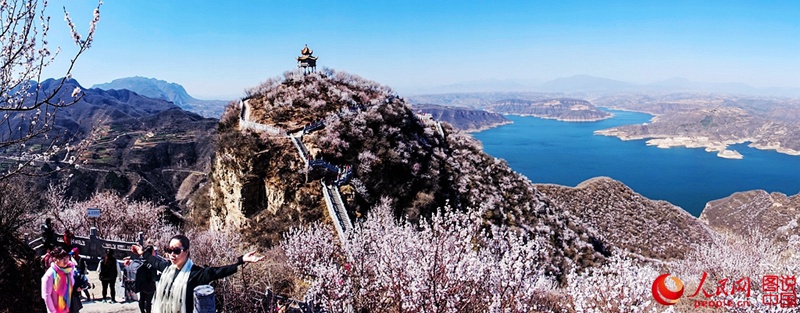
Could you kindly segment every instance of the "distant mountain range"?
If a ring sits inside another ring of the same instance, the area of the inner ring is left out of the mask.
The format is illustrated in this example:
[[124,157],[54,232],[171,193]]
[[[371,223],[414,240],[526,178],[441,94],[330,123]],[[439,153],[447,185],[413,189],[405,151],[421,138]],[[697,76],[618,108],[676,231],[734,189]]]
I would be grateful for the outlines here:
[[414,90],[408,93],[417,95],[428,94],[494,92],[530,92],[553,93],[581,94],[591,96],[599,96],[618,93],[642,92],[657,93],[697,92],[742,95],[791,97],[800,97],[800,88],[781,88],[777,87],[765,88],[758,88],[742,83],[712,83],[692,81],[685,78],[677,77],[646,84],[639,84],[605,78],[586,75],[576,75],[539,83],[532,81],[508,80],[492,80],[472,81]]
[[119,90],[126,89],[147,97],[157,99],[163,99],[174,103],[182,108],[199,114],[205,117],[219,118],[228,102],[223,100],[202,100],[194,98],[187,93],[183,86],[178,84],[152,78],[136,76],[116,79],[111,82],[107,83],[93,85],[91,88],[107,90]]

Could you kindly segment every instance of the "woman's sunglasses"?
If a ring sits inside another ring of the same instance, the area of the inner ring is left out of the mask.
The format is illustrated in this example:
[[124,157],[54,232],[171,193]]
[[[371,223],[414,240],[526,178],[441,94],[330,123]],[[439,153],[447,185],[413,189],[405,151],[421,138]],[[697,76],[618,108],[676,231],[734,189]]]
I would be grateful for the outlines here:
[[165,254],[166,253],[179,254],[181,254],[183,250],[184,251],[183,249],[179,247],[177,248],[170,248],[168,247],[164,249]]

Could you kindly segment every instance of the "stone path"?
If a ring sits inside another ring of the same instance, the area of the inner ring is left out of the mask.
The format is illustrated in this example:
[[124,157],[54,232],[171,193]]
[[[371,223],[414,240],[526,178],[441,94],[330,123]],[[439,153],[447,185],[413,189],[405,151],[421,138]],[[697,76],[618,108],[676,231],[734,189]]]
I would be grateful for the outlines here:
[[[126,303],[115,302],[117,303],[104,303],[100,301],[102,297],[102,286],[96,271],[89,271],[88,279],[96,287],[89,290],[90,296],[96,300],[90,301],[84,300],[83,307],[80,312],[83,313],[103,313],[110,312],[133,313],[139,313],[138,302],[135,301]],[[115,301],[120,301],[124,300],[124,289],[121,282],[116,281],[116,297]]]

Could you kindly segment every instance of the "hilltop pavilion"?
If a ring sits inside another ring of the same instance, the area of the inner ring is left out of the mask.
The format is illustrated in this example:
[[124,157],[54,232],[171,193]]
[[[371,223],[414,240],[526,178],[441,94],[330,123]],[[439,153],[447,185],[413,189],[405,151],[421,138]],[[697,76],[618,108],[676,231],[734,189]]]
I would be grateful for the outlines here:
[[313,50],[309,49],[307,43],[301,51],[301,56],[297,57],[298,64],[298,68],[303,68],[303,72],[306,73],[314,72],[316,67],[316,61],[319,57],[312,56]]

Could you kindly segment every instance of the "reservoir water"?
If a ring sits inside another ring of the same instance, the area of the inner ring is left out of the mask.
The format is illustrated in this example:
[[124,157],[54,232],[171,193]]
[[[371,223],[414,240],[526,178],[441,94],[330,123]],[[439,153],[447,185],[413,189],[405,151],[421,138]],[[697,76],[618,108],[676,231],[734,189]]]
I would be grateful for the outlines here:
[[508,116],[514,123],[472,134],[482,142],[486,153],[496,157],[505,159],[514,170],[528,177],[533,183],[551,183],[569,186],[574,186],[592,177],[607,176],[622,182],[647,198],[667,201],[683,208],[695,216],[699,216],[707,202],[729,196],[734,192],[761,189],[793,195],[800,191],[800,156],[793,156],[750,148],[745,144],[728,146],[745,156],[742,160],[723,159],[701,148],[679,148],[661,149],[654,146],[646,146],[645,140],[623,141],[615,137],[593,135],[593,131],[621,125],[645,123],[652,117],[648,114],[610,110],[616,117],[598,122],[573,123],[530,117]]

